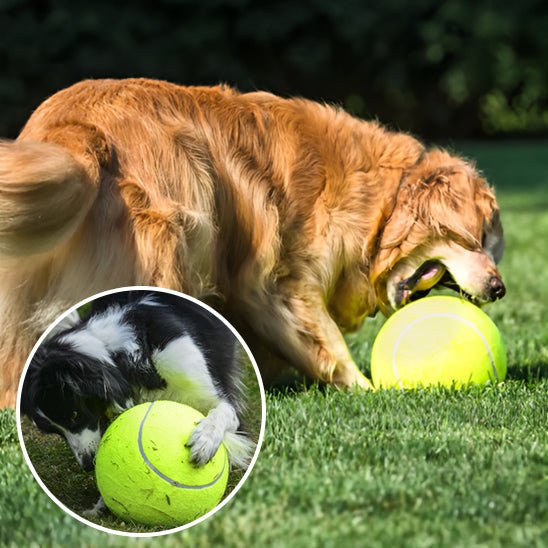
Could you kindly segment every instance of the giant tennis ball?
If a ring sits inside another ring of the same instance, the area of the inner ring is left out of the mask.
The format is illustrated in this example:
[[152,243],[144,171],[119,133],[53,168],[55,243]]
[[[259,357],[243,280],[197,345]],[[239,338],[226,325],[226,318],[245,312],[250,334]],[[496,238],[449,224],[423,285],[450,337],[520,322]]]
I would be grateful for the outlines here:
[[470,384],[482,384],[504,380],[506,373],[506,350],[501,335],[493,321],[478,307],[462,299],[446,296],[437,296],[418,300],[404,307],[392,315],[382,327],[373,345],[371,361],[372,380],[377,388],[408,388],[439,385],[460,387]]
[[196,425],[204,416],[193,408],[170,401],[158,401],[138,405],[124,412],[109,426],[100,443],[96,458],[96,475],[97,485],[107,507],[120,518],[150,525],[173,527],[187,523],[205,514],[219,503],[226,488],[229,468],[227,454],[222,444],[211,461],[198,468],[189,462],[190,450],[185,445]]

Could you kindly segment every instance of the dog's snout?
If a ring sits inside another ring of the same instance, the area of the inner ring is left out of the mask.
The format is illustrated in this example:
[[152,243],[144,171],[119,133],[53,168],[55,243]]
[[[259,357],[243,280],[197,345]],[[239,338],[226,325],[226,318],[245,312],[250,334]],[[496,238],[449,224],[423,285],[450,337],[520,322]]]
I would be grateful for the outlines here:
[[504,284],[501,279],[497,276],[493,276],[488,280],[489,294],[490,298],[492,301],[503,298],[505,294],[506,290]]
[[87,454],[82,455],[79,460],[80,460],[81,467],[86,471],[92,471],[94,468],[94,464],[95,458],[93,454],[85,453]]

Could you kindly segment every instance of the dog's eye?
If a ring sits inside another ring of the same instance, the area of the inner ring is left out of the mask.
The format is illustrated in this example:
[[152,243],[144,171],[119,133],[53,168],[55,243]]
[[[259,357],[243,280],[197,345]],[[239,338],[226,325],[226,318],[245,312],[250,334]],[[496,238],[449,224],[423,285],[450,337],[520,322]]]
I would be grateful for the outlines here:
[[70,421],[73,422],[75,422],[76,421],[78,417],[78,413],[77,411],[73,411],[70,417]]

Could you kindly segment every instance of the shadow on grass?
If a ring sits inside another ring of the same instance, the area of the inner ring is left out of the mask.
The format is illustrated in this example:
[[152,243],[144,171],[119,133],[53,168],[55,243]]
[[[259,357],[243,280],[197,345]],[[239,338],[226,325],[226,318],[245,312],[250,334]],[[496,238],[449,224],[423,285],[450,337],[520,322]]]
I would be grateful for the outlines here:
[[507,376],[507,380],[515,380],[529,382],[538,382],[544,379],[548,379],[548,363],[540,363],[518,367],[513,367],[508,370]]
[[273,384],[271,386],[265,387],[267,393],[280,398],[293,396],[305,392],[315,386],[319,391],[324,391],[326,385],[319,382],[300,375],[296,372],[292,371],[287,371]]
[[267,393],[278,398],[284,398],[293,397],[306,391],[310,389],[314,384],[305,384],[296,380],[295,382],[285,383],[280,384],[278,383],[271,387],[267,388]]

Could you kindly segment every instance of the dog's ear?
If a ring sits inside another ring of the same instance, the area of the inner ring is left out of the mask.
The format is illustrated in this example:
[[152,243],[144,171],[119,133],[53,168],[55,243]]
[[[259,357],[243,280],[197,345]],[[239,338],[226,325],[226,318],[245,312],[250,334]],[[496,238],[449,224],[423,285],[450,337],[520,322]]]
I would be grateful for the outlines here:
[[495,196],[485,180],[479,175],[472,165],[459,158],[451,156],[443,151],[433,151],[427,155],[425,161],[408,172],[401,183],[392,214],[385,225],[380,248],[389,248],[400,247],[403,255],[427,240],[433,238],[450,238],[469,248],[480,248],[484,221],[492,217],[497,208]]
[[498,209],[495,210],[490,219],[484,221],[483,229],[482,246],[487,253],[492,257],[494,261],[498,264],[502,258],[504,250],[504,235],[499,213]]
[[434,235],[459,240],[465,247],[474,248],[480,248],[483,224],[489,205],[489,201],[494,199],[486,183],[470,166],[462,165],[437,168],[429,177],[420,183],[417,192],[417,200],[418,222],[428,227]]
[[497,208],[495,197],[485,180],[480,177],[472,165],[441,150],[435,150],[426,154],[422,161],[404,174],[390,214],[381,228],[378,239],[377,253],[372,276],[375,280],[384,272],[389,271],[400,258],[408,256],[419,246],[435,238],[451,239],[468,248],[480,248],[484,221],[491,218]]
[[405,252],[410,234],[414,227],[417,213],[412,209],[414,205],[409,186],[401,184],[389,212],[385,214],[379,226],[379,231],[377,235],[373,262],[370,271],[370,282],[375,286],[395,264]]
[[417,224],[427,226],[433,236],[453,238],[466,247],[480,249],[482,234],[484,222],[490,219],[498,208],[494,194],[487,182],[478,172],[473,164],[457,156],[452,155],[445,151],[435,149],[428,152],[421,163],[408,173],[405,182],[410,188],[416,204],[417,216]]
[[102,400],[116,404],[123,407],[131,396],[131,386],[121,373],[118,368],[109,365],[99,364],[99,367],[93,370],[91,377],[86,382],[82,391],[83,396],[95,397]]
[[131,396],[131,387],[117,367],[81,355],[77,356],[65,356],[61,358],[51,356],[44,364],[40,370],[40,375],[43,383],[56,386],[63,392],[70,392],[77,397],[86,398],[95,398],[122,406]]
[[383,228],[379,243],[380,249],[391,250],[389,249],[399,248],[408,237],[416,222],[416,211],[412,194],[410,187],[406,186],[401,188],[396,198],[392,212],[386,221]]

